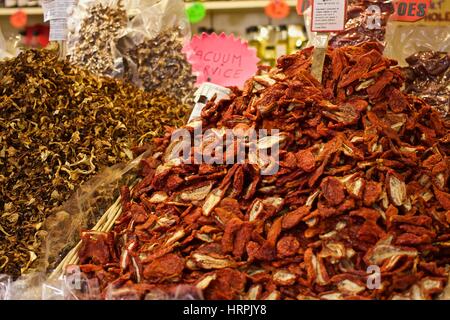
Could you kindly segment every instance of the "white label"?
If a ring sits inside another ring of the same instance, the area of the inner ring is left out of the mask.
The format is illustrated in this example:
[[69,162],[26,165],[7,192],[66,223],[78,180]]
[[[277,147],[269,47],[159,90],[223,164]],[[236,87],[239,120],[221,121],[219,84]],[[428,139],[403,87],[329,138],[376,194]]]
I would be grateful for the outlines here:
[[53,2],[55,2],[53,10],[52,19],[64,19],[68,17],[69,15],[69,9],[74,5],[75,1],[76,0],[56,0]]
[[43,0],[41,4],[43,10],[44,22],[48,22],[51,18],[53,9],[53,6],[55,2],[54,0]]
[[49,40],[52,41],[60,41],[67,40],[67,20],[65,19],[53,19],[51,20],[50,21],[50,29]]
[[313,0],[312,11],[312,21],[311,30],[314,32],[324,32],[341,31],[345,29],[345,21],[347,5],[347,0]]
[[195,119],[200,117],[203,109],[207,102],[212,99],[215,95],[217,96],[215,102],[217,102],[223,99],[228,98],[230,93],[231,93],[230,89],[211,83],[206,82],[201,85],[194,95],[194,99],[196,103],[192,112],[189,119],[188,123]]
[[76,0],[47,0],[42,2],[42,6],[44,13],[44,21],[46,22],[50,20],[59,19],[67,19],[69,15],[70,8],[74,5],[75,1]]

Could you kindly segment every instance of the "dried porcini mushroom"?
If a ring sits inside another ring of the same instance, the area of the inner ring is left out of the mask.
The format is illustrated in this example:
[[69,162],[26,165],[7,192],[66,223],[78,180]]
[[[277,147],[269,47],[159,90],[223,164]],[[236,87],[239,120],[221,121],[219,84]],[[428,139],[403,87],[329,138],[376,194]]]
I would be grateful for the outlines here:
[[[196,285],[207,299],[378,299],[415,298],[433,299],[448,293],[450,228],[448,210],[450,206],[449,173],[449,125],[422,99],[402,93],[403,77],[395,62],[383,56],[378,43],[365,43],[360,45],[329,49],[325,61],[323,86],[310,75],[312,48],[279,58],[276,69],[262,68],[256,76],[248,81],[243,90],[233,88],[230,99],[208,103],[203,110],[201,121],[204,128],[214,128],[216,132],[246,128],[280,130],[279,170],[268,176],[261,175],[262,166],[246,157],[242,163],[217,165],[172,163],[162,160],[155,176],[143,174],[142,179],[149,184],[134,191],[144,196],[132,196],[123,206],[124,210],[113,231],[116,251],[124,254],[130,244],[136,245],[132,254],[143,258],[135,263],[127,260],[121,273],[114,269],[119,260],[113,258],[106,264],[94,264],[99,269],[86,276],[99,282],[103,293],[110,283],[120,283],[120,289],[137,288],[148,285],[148,281],[137,277],[138,273],[168,253],[178,255],[186,262],[181,278],[159,278],[158,289],[166,292],[170,286]],[[132,204],[142,204],[149,216],[172,221],[157,228],[130,216]],[[367,280],[379,267],[382,283],[375,291],[367,286]],[[168,136],[158,142],[157,150],[164,153],[171,143]],[[183,238],[168,242],[180,229],[184,231]],[[160,201],[148,204],[143,200],[156,198]],[[87,269],[92,260],[80,265]],[[270,144],[272,139],[264,139],[264,144]],[[168,189],[166,184],[174,184],[174,189]]]
[[[0,272],[17,277],[30,266],[30,258],[39,255],[41,237],[37,235],[45,218],[55,209],[63,204],[78,187],[105,167],[128,162],[133,158],[132,148],[147,145],[155,137],[162,136],[164,132],[163,125],[176,126],[182,124],[187,107],[162,95],[152,95],[127,84],[108,78],[99,78],[84,70],[70,65],[67,61],[59,61],[56,52],[31,50],[22,53],[16,58],[0,62],[0,181]],[[49,224],[59,228],[69,219],[68,215],[60,211]],[[108,188],[106,196],[98,195],[100,207],[109,205],[100,198],[113,197],[112,191]],[[99,216],[86,223],[91,226]]]

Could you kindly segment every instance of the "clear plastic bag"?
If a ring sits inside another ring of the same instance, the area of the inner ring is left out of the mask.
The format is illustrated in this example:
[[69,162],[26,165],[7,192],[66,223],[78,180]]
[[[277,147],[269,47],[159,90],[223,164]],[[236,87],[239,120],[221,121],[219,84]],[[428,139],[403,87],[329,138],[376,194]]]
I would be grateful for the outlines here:
[[181,0],[141,0],[132,11],[132,15],[127,32],[118,42],[117,48],[124,60],[124,78],[143,88],[148,91],[156,91],[167,95],[189,105],[193,105],[193,96],[196,78],[192,72],[192,67],[187,60],[186,54],[183,49],[190,38],[190,27],[185,12],[185,3]]
[[5,39],[1,29],[0,27],[0,60],[3,59],[13,58],[15,56],[19,53],[19,48],[18,50],[19,42],[20,39],[18,35],[16,38],[6,39]]
[[[346,18],[345,30],[338,32],[333,32],[329,34],[329,38],[328,45],[333,48],[348,45],[356,45],[361,43],[373,41],[378,42],[383,45],[385,44],[385,38],[386,26],[389,18],[393,11],[392,1],[388,0],[349,0]],[[316,40],[317,34],[310,31],[311,19],[311,6],[304,13],[305,21],[305,25],[308,31],[309,41],[308,46],[312,46]]]
[[450,20],[450,0],[431,1],[431,6],[425,14],[423,18],[414,22],[401,21],[398,17],[393,16],[387,27],[386,40],[387,44],[384,54],[390,58],[397,60],[401,66],[404,66],[403,70],[406,80],[405,91],[422,98],[448,120],[450,109]]
[[75,64],[83,67],[98,75],[118,77],[123,73],[123,60],[121,56],[117,54],[116,45],[116,41],[126,32],[128,21],[127,14],[133,1],[111,0],[78,0],[72,8],[67,21],[68,28],[67,53],[71,62]]
[[6,46],[5,39],[1,30],[1,27],[0,29],[0,59],[3,59],[9,57],[9,55],[6,51]]
[[189,105],[193,105],[193,96],[196,79],[192,72],[192,66],[187,60],[184,50],[185,45],[190,39],[190,26],[185,13],[185,3],[181,0],[79,0],[75,5],[68,20],[68,28],[67,53],[71,62],[100,75],[122,78],[148,91],[163,94]]
[[405,22],[392,19],[388,22],[386,33],[386,44],[385,55],[396,60],[403,66],[407,65],[406,59],[417,52],[424,51],[429,51],[450,52],[450,21],[444,19],[450,16],[450,0],[443,0],[437,1],[433,0],[429,9],[426,15],[423,19],[413,22]]

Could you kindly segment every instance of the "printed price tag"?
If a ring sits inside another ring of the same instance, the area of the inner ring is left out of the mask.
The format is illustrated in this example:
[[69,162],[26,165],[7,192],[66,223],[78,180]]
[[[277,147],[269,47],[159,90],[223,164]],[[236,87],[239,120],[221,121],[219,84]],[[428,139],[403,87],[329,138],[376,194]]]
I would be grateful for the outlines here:
[[247,42],[241,40],[233,35],[228,36],[223,33],[221,35],[204,33],[201,35],[195,35],[187,46],[185,46],[184,51],[193,67],[193,71],[198,74],[197,83],[199,85],[205,82],[211,82],[223,86],[243,86],[247,79],[256,73],[258,60],[255,48],[249,47]]
[[312,14],[311,31],[316,32],[332,32],[343,31],[345,28],[346,17],[347,7],[347,0],[312,0]]
[[69,16],[69,12],[70,8],[74,5],[75,1],[76,0],[55,0],[54,2],[52,14],[51,19],[65,19]]
[[42,2],[42,6],[44,13],[44,22],[45,22],[56,19],[64,19],[68,18],[70,10],[74,4],[76,0],[47,0]]
[[53,7],[53,6],[55,2],[54,0],[43,0],[41,3],[41,4],[43,11],[43,21],[46,22],[50,21],[52,15]]
[[67,20],[65,19],[53,19],[51,20],[50,21],[50,29],[49,40],[52,41],[62,41],[67,40]]

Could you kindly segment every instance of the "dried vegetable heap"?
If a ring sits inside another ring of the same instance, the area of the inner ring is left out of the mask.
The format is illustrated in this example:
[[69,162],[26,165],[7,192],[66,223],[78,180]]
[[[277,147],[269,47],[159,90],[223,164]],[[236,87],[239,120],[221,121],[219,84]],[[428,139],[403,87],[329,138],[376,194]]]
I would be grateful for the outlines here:
[[443,116],[448,117],[450,110],[450,54],[443,52],[423,51],[410,56],[405,61],[410,65],[404,69],[406,80],[406,92],[416,95],[422,98],[429,104],[437,109]]
[[26,271],[32,261],[36,259],[41,241],[47,232],[40,229],[44,220],[52,210],[63,204],[79,185],[94,175],[102,168],[128,161],[133,158],[133,148],[147,144],[155,137],[164,134],[163,126],[181,125],[186,108],[163,96],[152,96],[130,85],[108,78],[97,78],[88,72],[59,60],[56,52],[30,50],[20,54],[17,58],[1,62],[0,69],[0,272],[16,276]]
[[148,91],[153,92],[161,92],[179,100],[185,101],[189,105],[193,104],[194,85],[196,81],[196,77],[192,72],[192,67],[183,51],[182,37],[178,29],[174,28],[162,32],[152,39],[146,39],[127,50],[126,55],[128,63],[125,66],[125,72],[130,81],[138,84]]
[[121,57],[119,57],[116,51],[116,42],[127,26],[128,20],[126,11],[123,7],[120,0],[116,7],[100,3],[91,5],[86,13],[86,15],[80,22],[79,31],[72,30],[69,36],[69,49],[70,61],[75,64],[83,67],[96,74],[107,76],[117,75],[123,72],[122,67],[123,62]]
[[[347,15],[347,19],[344,31],[332,34],[328,44],[332,47],[339,47],[349,45],[355,45],[370,41],[377,41],[384,44],[387,23],[393,11],[393,5],[391,0],[350,0]],[[371,9],[374,6],[378,7],[379,11]]]
[[[243,91],[234,89],[230,100],[208,103],[202,113],[203,130],[216,128],[194,152],[202,152],[214,135],[224,135],[223,129],[280,129],[280,134],[259,142],[258,149],[280,142],[280,168],[274,176],[261,176],[260,166],[249,163],[231,165],[190,165],[177,163],[177,159],[155,156],[142,162],[142,180],[131,192],[126,186],[122,190],[123,212],[111,233],[83,231],[79,266],[92,287],[98,286],[104,298],[172,298],[181,292],[206,299],[425,299],[450,297],[448,284],[450,257],[449,128],[445,127],[439,114],[419,98],[402,93],[403,76],[395,61],[384,58],[377,43],[328,50],[324,74],[324,89],[310,74],[311,48],[279,59],[277,69],[263,71],[248,81]],[[168,135],[159,141],[161,150],[174,150]],[[378,287],[369,277],[378,267],[382,272]]]

